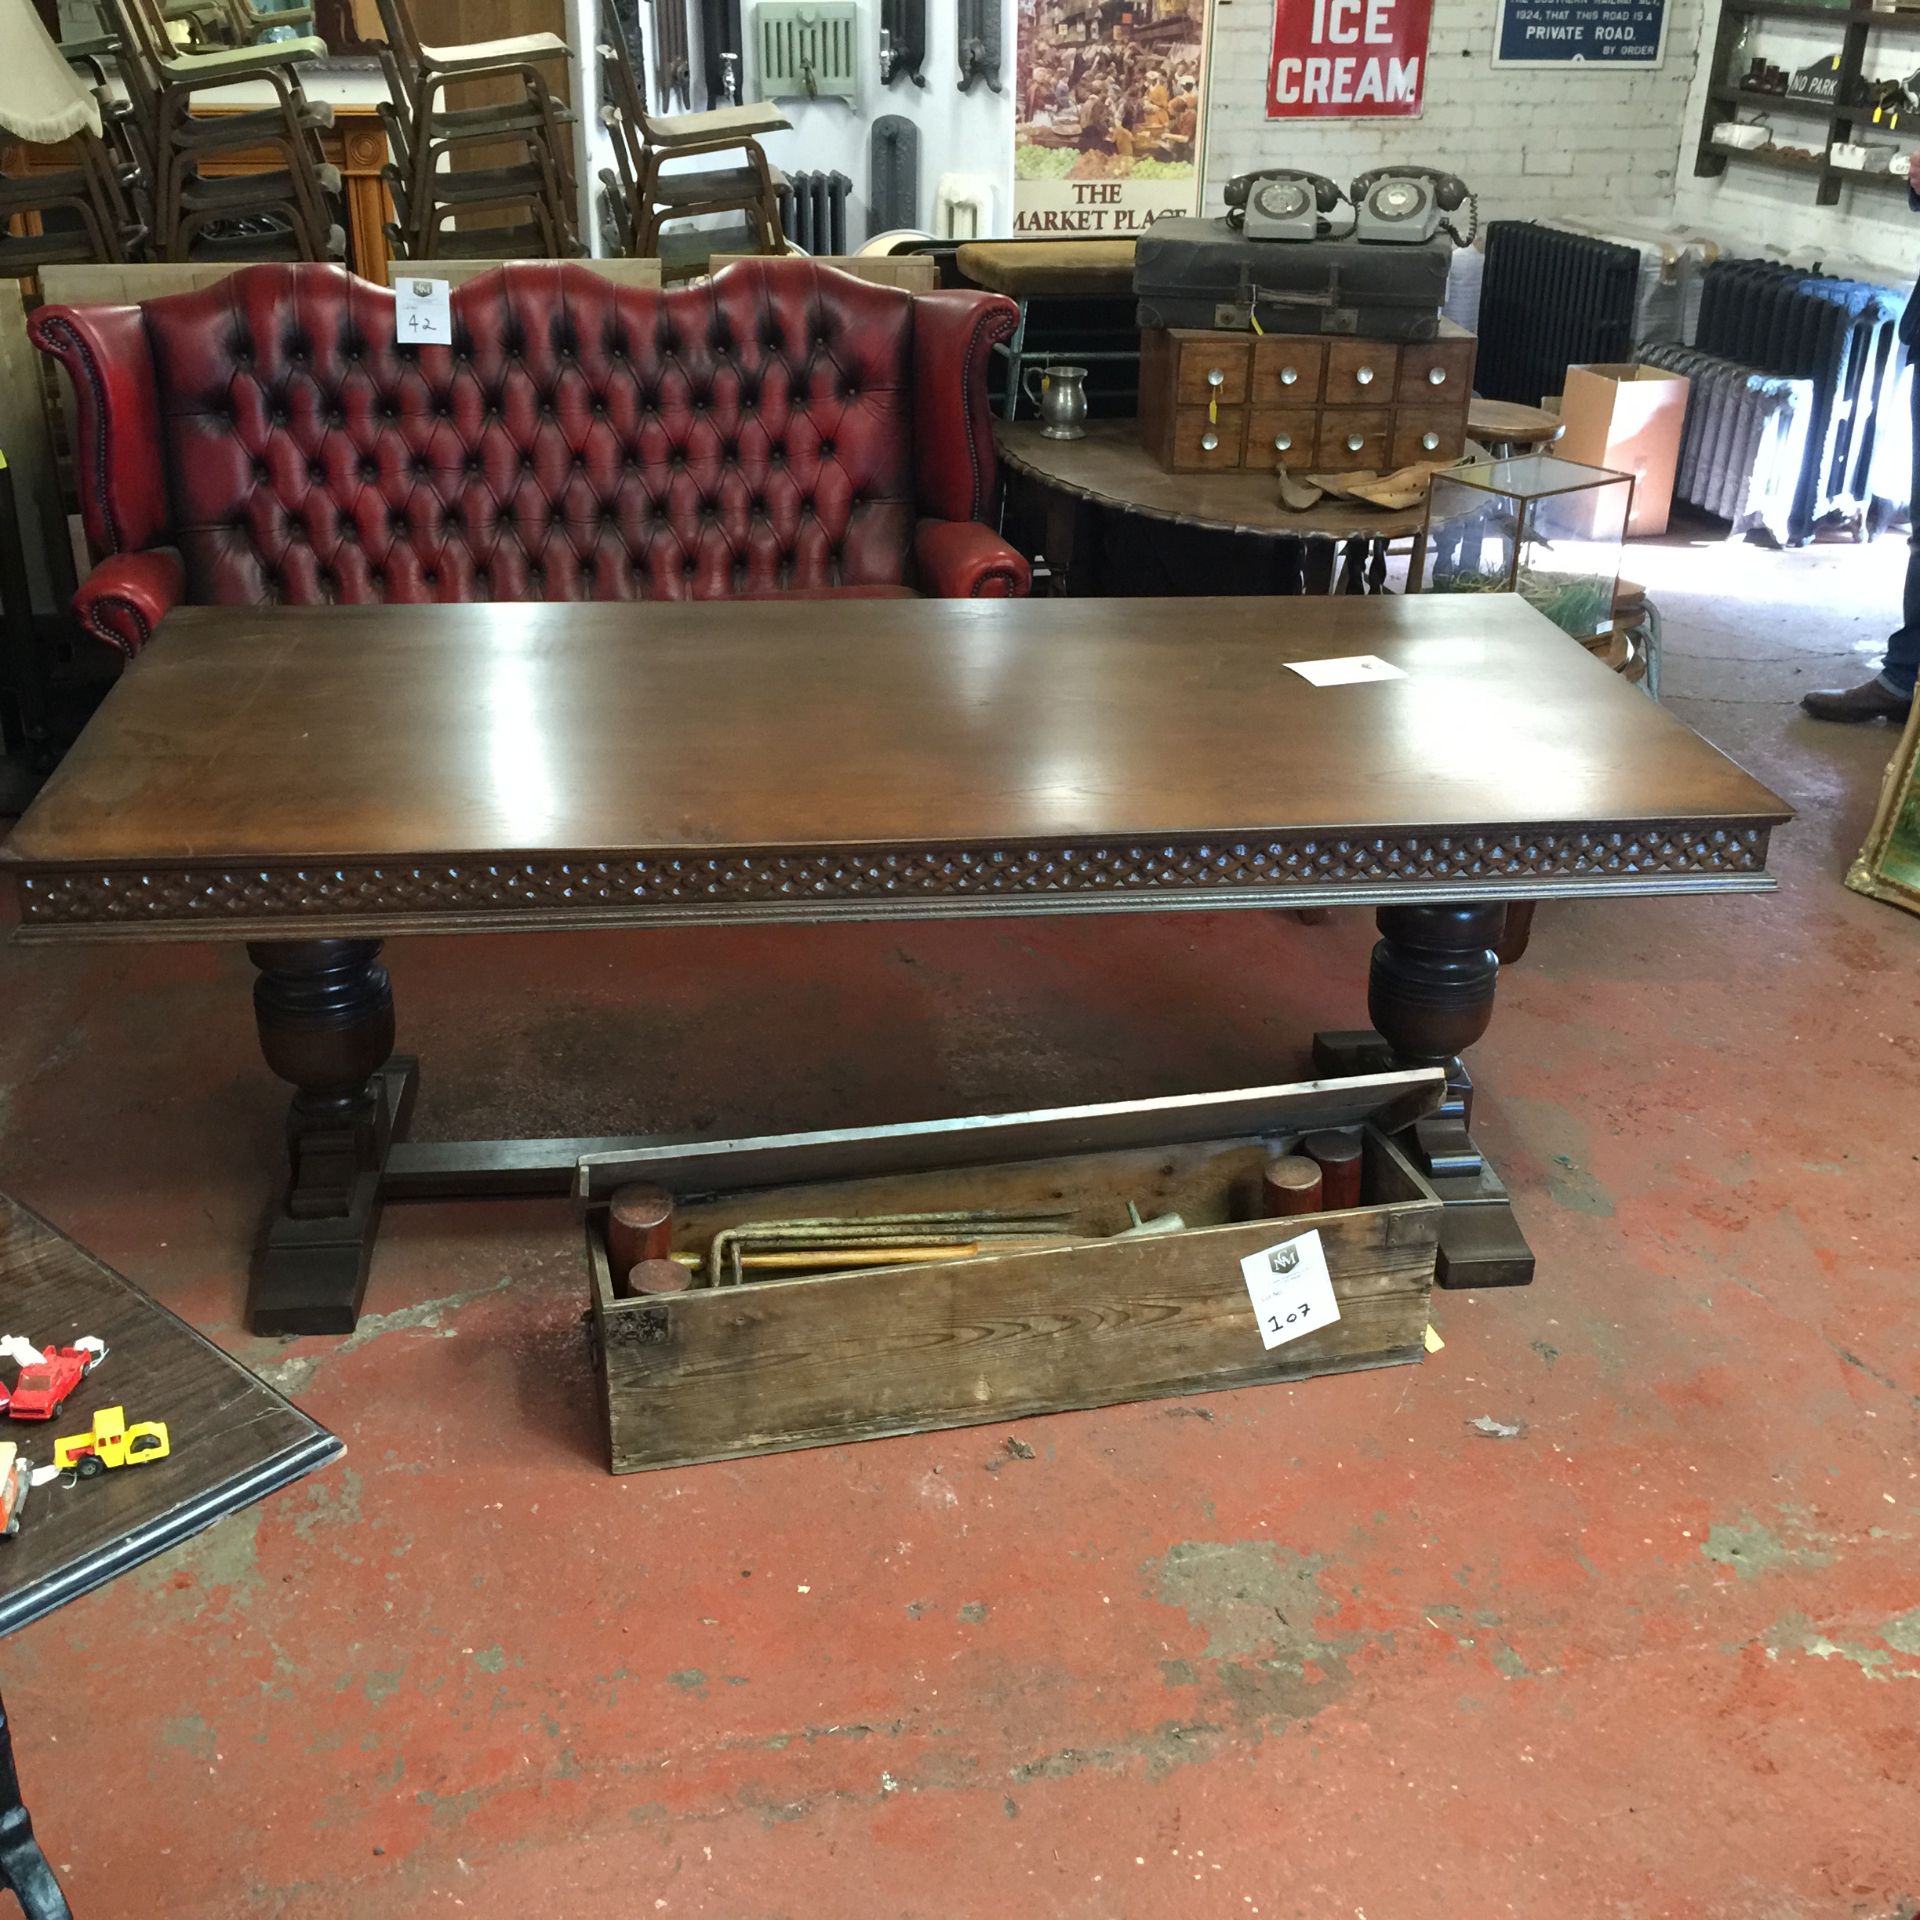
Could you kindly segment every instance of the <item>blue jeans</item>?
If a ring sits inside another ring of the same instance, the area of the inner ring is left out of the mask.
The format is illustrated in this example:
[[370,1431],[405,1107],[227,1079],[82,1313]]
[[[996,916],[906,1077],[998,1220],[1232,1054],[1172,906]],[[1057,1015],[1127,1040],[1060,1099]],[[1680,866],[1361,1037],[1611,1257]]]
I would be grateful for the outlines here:
[[1909,557],[1903,599],[1902,625],[1890,636],[1879,682],[1890,691],[1906,699],[1913,696],[1920,667],[1920,367],[1911,382],[1914,420],[1914,494],[1909,506],[1915,525],[1909,540]]

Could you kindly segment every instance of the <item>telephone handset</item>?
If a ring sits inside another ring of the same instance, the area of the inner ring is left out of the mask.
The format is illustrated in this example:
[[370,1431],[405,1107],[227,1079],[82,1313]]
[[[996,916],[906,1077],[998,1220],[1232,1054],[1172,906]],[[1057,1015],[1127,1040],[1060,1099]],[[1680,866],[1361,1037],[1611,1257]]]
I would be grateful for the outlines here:
[[1338,185],[1325,177],[1294,169],[1272,168],[1239,175],[1230,180],[1225,189],[1228,222],[1243,229],[1249,239],[1310,241],[1318,237],[1325,224],[1320,216],[1332,213],[1344,198]]
[[[1353,181],[1349,193],[1356,209],[1355,238],[1363,241],[1420,244],[1444,231],[1459,245],[1468,245],[1478,230],[1477,200],[1465,183],[1452,173],[1417,165],[1390,165],[1366,171]],[[1464,235],[1445,215],[1457,212],[1463,205],[1470,209],[1472,224]]]

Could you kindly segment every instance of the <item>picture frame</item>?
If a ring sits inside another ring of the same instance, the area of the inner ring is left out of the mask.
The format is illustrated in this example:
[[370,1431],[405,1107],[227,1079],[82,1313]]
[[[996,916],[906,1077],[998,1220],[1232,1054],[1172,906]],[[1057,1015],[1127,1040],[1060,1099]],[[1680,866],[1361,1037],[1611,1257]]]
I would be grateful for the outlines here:
[[1855,892],[1920,914],[1920,703],[1916,703],[1887,769],[1879,801],[1866,841],[1846,876],[1846,885]]

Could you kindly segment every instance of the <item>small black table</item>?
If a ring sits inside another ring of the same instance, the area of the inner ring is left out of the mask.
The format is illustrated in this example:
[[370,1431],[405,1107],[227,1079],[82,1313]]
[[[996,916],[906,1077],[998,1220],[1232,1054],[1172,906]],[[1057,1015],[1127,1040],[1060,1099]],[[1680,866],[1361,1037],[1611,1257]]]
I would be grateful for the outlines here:
[[[124,1405],[128,1421],[161,1420],[169,1429],[170,1453],[159,1461],[122,1467],[70,1487],[53,1482],[28,1494],[19,1535],[0,1542],[0,1635],[12,1633],[342,1454],[341,1442],[211,1342],[28,1209],[0,1193],[0,1331],[63,1346],[89,1334],[103,1339],[108,1353],[49,1423],[0,1420],[0,1433],[38,1466],[51,1462],[54,1439],[86,1430],[101,1407]],[[29,1920],[64,1920],[69,1908],[34,1837],[19,1789],[4,1705],[0,1703],[0,1886],[13,1890]]]

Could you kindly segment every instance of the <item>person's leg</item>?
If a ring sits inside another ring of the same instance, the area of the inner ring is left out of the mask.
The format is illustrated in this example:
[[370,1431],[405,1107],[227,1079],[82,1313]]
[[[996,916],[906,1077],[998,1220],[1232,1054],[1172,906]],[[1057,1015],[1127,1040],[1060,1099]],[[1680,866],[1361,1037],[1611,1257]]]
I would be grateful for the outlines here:
[[[1909,555],[1904,589],[1902,625],[1890,636],[1884,663],[1878,678],[1879,686],[1903,700],[1912,700],[1920,667],[1920,418],[1915,419],[1916,464],[1915,493],[1909,510],[1915,517],[1914,528],[1909,537]],[[1913,381],[1916,396],[1920,396],[1920,376]]]
[[1812,691],[1803,697],[1802,707],[1814,717],[1836,721],[1903,720],[1911,707],[1920,668],[1920,376],[1918,372],[1909,384],[1913,418],[1913,476],[1909,512],[1914,517],[1904,589],[1902,623],[1890,637],[1880,673],[1852,689]]

